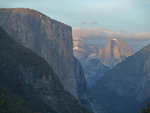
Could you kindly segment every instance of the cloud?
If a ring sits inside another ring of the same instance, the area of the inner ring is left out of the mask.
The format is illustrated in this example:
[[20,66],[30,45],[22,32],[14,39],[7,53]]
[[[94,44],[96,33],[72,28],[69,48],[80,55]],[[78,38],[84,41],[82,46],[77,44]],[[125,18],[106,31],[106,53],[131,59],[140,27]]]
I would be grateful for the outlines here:
[[81,25],[87,25],[89,23],[85,22],[82,22]]
[[93,23],[92,21],[90,25],[95,26],[93,25],[98,25],[98,21],[93,21]]
[[98,37],[101,38],[99,37],[109,38],[107,37],[114,38],[122,38],[137,39],[150,39],[150,33],[148,32],[144,32],[132,34],[123,32],[118,32],[116,31],[103,28],[99,28],[101,27],[97,28],[73,28],[73,38],[76,39],[90,38],[94,37]]
[[142,38],[146,39],[150,39],[150,33],[148,32],[144,32],[140,33],[134,34],[134,37],[140,39],[144,39]]

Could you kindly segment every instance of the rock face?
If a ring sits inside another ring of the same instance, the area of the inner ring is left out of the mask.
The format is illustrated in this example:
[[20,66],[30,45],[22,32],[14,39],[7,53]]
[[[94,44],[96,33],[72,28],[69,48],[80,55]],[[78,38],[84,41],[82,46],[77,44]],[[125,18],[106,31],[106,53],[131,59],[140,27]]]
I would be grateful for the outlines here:
[[[9,35],[13,37],[15,41],[16,41],[22,45],[32,50],[40,56],[44,58],[52,68],[59,79],[64,88],[72,94],[81,101],[81,97],[81,95],[86,95],[86,97],[89,97],[89,94],[86,94],[86,92],[79,92],[80,90],[78,89],[81,84],[82,86],[80,87],[87,87],[84,77],[84,74],[78,75],[76,75],[76,71],[78,71],[76,66],[80,66],[76,60],[74,58],[73,52],[72,35],[72,31],[71,27],[64,24],[56,21],[36,11],[30,9],[26,9],[19,8],[15,9],[0,9],[0,25]],[[90,99],[89,98],[84,98],[85,96],[82,99],[83,100],[84,99],[89,102],[87,103],[92,103]]]
[[103,74],[109,70],[110,70],[110,67],[106,66],[97,58],[93,58],[91,59],[87,59],[83,64],[85,74],[86,78],[86,80],[88,84],[89,87],[92,87],[97,81],[98,80],[103,76]]
[[85,77],[89,87],[91,87],[106,71],[110,69],[109,67],[104,65],[100,60],[98,57],[98,53],[99,51],[96,47],[87,45],[81,41],[74,41],[74,46],[73,51],[74,49],[74,54],[80,61],[82,63],[85,75]]
[[130,56],[134,53],[133,51],[127,43],[119,39],[111,39],[109,38],[105,47],[99,50],[99,54],[98,56],[101,61],[106,65],[112,67],[117,64],[119,63],[129,56]]
[[42,14],[33,10],[25,9],[1,9],[0,11],[0,15],[1,19],[0,20],[0,24],[4,30],[18,42],[26,47],[31,49],[44,58],[50,65],[56,74],[59,78],[65,89],[77,97],[77,91],[75,77],[73,70],[74,65],[73,64],[72,43],[72,36],[71,27],[53,20]]
[[74,41],[73,42],[73,50],[75,57],[79,59],[81,61],[86,59],[91,56],[93,59],[94,55],[95,57],[99,54],[96,53],[98,53],[98,49],[96,47],[87,45],[84,43],[80,41],[76,40]]
[[[76,66],[74,67],[76,67],[75,70],[77,85],[78,92],[80,92],[79,95],[79,99],[81,103],[82,104],[86,106],[95,113],[107,113],[105,109],[102,107],[100,103],[96,103],[98,102],[90,95],[92,95],[91,92],[88,87],[84,76],[80,76],[83,75],[84,75],[84,71],[83,71],[82,67],[77,59],[75,58],[74,62]],[[80,78],[82,79],[79,79]]]
[[92,90],[94,94],[98,101],[102,103],[102,104],[109,112],[110,113],[135,113],[140,112],[143,107],[147,105],[147,104],[150,100],[150,52],[150,45],[148,45],[148,46],[144,48],[132,56],[131,56],[126,59],[121,63],[117,65],[111,70],[105,73],[103,77],[92,87]]
[[85,77],[89,87],[90,87],[98,80],[102,77],[104,73],[114,66],[122,61],[129,56],[130,56],[134,53],[133,51],[127,43],[119,39],[111,39],[109,38],[106,45],[105,44],[104,48],[99,49],[93,46],[91,46],[87,45],[80,41],[74,41],[74,46],[73,51],[74,49],[74,55],[79,59],[83,66],[85,74]]
[[45,60],[36,54],[32,51],[24,47],[17,43],[11,38],[6,33],[3,29],[0,28],[0,82],[0,99],[4,99],[4,103],[1,107],[3,111],[1,112],[12,113],[17,113],[15,112],[22,113],[35,113],[33,112],[40,113],[91,113],[86,109],[77,101],[75,97],[66,91],[64,89],[56,75],[54,73],[52,69]]

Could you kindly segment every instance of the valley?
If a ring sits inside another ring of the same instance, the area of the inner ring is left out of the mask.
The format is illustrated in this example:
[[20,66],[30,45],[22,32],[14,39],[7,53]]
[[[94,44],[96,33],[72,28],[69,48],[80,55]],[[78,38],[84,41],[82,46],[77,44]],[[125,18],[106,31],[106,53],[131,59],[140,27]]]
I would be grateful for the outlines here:
[[[114,11],[114,9],[118,9],[118,6],[124,6],[117,3],[123,3],[126,7],[126,1],[117,0],[119,1],[93,1],[73,2],[65,0],[61,1],[50,1],[44,0],[44,2],[38,1],[36,5],[34,0],[28,1],[19,1],[14,0],[14,3],[8,1],[0,1],[4,6],[0,6],[0,113],[141,113],[149,113],[150,93],[150,36],[149,25],[146,16],[141,16],[148,14],[143,12],[140,16],[137,16],[137,12],[142,13],[138,7],[144,5],[137,3],[133,5],[136,1],[128,1],[128,5],[133,6],[128,8],[128,10],[119,9]],[[138,9],[135,16],[134,11]],[[114,3],[119,4],[114,7]],[[75,6],[80,7],[77,10]],[[126,13],[123,16],[121,12]],[[93,9],[97,9],[94,13]],[[131,16],[130,12],[134,13]],[[137,5],[135,9],[134,5]]]

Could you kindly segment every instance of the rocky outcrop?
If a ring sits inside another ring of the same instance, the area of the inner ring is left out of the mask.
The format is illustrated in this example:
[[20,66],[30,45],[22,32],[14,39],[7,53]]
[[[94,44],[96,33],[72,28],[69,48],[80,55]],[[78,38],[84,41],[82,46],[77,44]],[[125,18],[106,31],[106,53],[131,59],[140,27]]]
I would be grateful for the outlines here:
[[96,81],[100,79],[103,75],[106,72],[110,69],[117,64],[121,62],[126,58],[134,53],[133,51],[127,43],[122,40],[118,39],[111,39],[109,38],[106,45],[105,44],[104,48],[99,49],[94,46],[91,46],[80,41],[75,40],[74,42],[74,46],[73,51],[74,49],[74,54],[80,61],[82,63],[85,74],[85,77],[89,87],[90,87],[97,82]]
[[35,113],[33,112],[40,113],[90,113],[87,109],[83,107],[75,97],[66,91],[64,89],[56,75],[54,73],[52,69],[45,60],[36,54],[32,51],[15,42],[4,30],[0,28],[0,102],[2,98],[4,100],[4,104],[0,106],[2,108],[2,112],[9,113]]
[[89,46],[89,45],[84,43],[81,41],[75,40],[74,42],[74,46],[73,51],[74,49],[74,55],[75,55],[77,59],[79,59],[82,64],[84,70],[85,76],[87,82],[89,87],[91,87],[106,71],[110,69],[110,68],[102,63],[98,57],[98,55],[99,49],[98,49],[94,46]]
[[[83,92],[79,92],[79,87],[81,83],[84,87],[87,87],[85,83],[84,74],[78,75],[77,76],[74,69],[78,69],[74,63],[73,49],[72,38],[72,31],[71,27],[52,19],[36,11],[30,9],[26,9],[18,8],[16,9],[0,9],[0,25],[9,35],[13,37],[15,41],[28,48],[29,48],[45,59],[47,61],[54,71],[54,72],[58,77],[60,81],[64,88],[80,100],[82,93]],[[85,93],[84,93],[84,95],[90,95]],[[92,100],[85,100],[89,102]]]
[[117,65],[111,70],[105,73],[103,77],[91,88],[94,94],[98,101],[102,103],[102,104],[109,112],[110,113],[135,113],[140,112],[144,105],[145,107],[150,100],[150,70],[150,45],[149,45],[147,46],[138,52],[131,56],[126,59],[122,62]]
[[73,43],[73,50],[75,57],[79,59],[81,61],[82,61],[86,59],[91,56],[92,57],[99,55],[98,54],[98,49],[96,47],[92,46],[90,46],[82,42],[83,41],[74,40]]
[[119,63],[129,56],[130,56],[134,53],[132,49],[130,47],[125,41],[118,39],[113,39],[109,38],[105,47],[100,49],[99,51],[99,55],[98,56],[101,61],[106,65],[112,67]]
[[90,95],[92,95],[91,92],[90,92],[88,87],[84,76],[83,77],[84,73],[84,72],[81,65],[80,66],[80,62],[75,58],[74,62],[76,66],[75,66],[76,68],[75,69],[77,84],[78,93],[79,99],[81,103],[82,104],[86,106],[92,111],[95,113],[107,113],[101,105],[100,103],[96,103],[98,102]]
[[76,85],[75,76],[73,68],[74,67],[73,63],[72,38],[72,32],[71,27],[56,21],[36,11],[28,9],[20,9],[16,8],[18,9],[1,9],[0,11],[0,15],[1,19],[0,20],[0,24],[3,28],[10,36],[14,37],[15,41],[16,41],[28,48],[32,49],[34,51],[39,55],[43,57],[50,65],[54,71],[58,76],[65,89],[77,97],[77,90]]

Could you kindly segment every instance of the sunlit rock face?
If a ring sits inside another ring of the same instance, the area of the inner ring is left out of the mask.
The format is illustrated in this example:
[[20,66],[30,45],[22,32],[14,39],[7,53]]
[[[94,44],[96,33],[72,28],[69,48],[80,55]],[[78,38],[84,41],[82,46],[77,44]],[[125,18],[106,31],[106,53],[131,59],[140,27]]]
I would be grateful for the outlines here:
[[121,62],[126,58],[134,53],[133,51],[127,43],[122,40],[118,39],[111,39],[109,38],[106,45],[102,48],[99,49],[93,46],[91,46],[82,42],[83,41],[74,41],[74,55],[79,59],[83,66],[85,73],[85,77],[87,82],[90,88],[98,79],[100,79],[103,75],[104,73],[117,64]]
[[[32,50],[45,59],[52,68],[59,79],[64,88],[81,101],[81,100],[85,101],[84,105],[87,105],[88,108],[94,109],[94,107],[90,105],[93,104],[90,94],[87,94],[88,87],[84,78],[84,73],[81,74],[80,63],[76,60],[75,61],[73,53],[72,32],[72,28],[69,26],[52,19],[34,10],[21,8],[15,8],[11,9],[0,9],[0,26],[16,41],[22,45]],[[82,87],[82,92],[79,92],[79,86]],[[75,73],[77,72],[75,71],[79,71],[79,73]],[[79,74],[81,75],[75,75]],[[86,89],[83,88],[86,87]],[[91,103],[89,104],[86,103]]]
[[138,52],[124,60],[124,61],[115,66],[109,71],[104,74],[100,80],[98,80],[96,84],[91,88],[95,96],[109,112],[110,113],[136,113],[141,111],[141,109],[149,103],[150,99],[150,51],[150,45],[147,46]]
[[81,61],[87,59],[90,55],[92,57],[97,56],[98,50],[96,47],[92,46],[90,46],[80,41],[76,40],[74,41],[73,42],[73,50],[75,57],[79,59]]
[[117,39],[111,39],[109,38],[106,45],[105,46],[105,47],[99,50],[99,54],[98,56],[101,61],[106,65],[112,67],[118,63],[122,61],[129,56],[130,56],[134,53],[130,46],[125,42],[123,40]]

